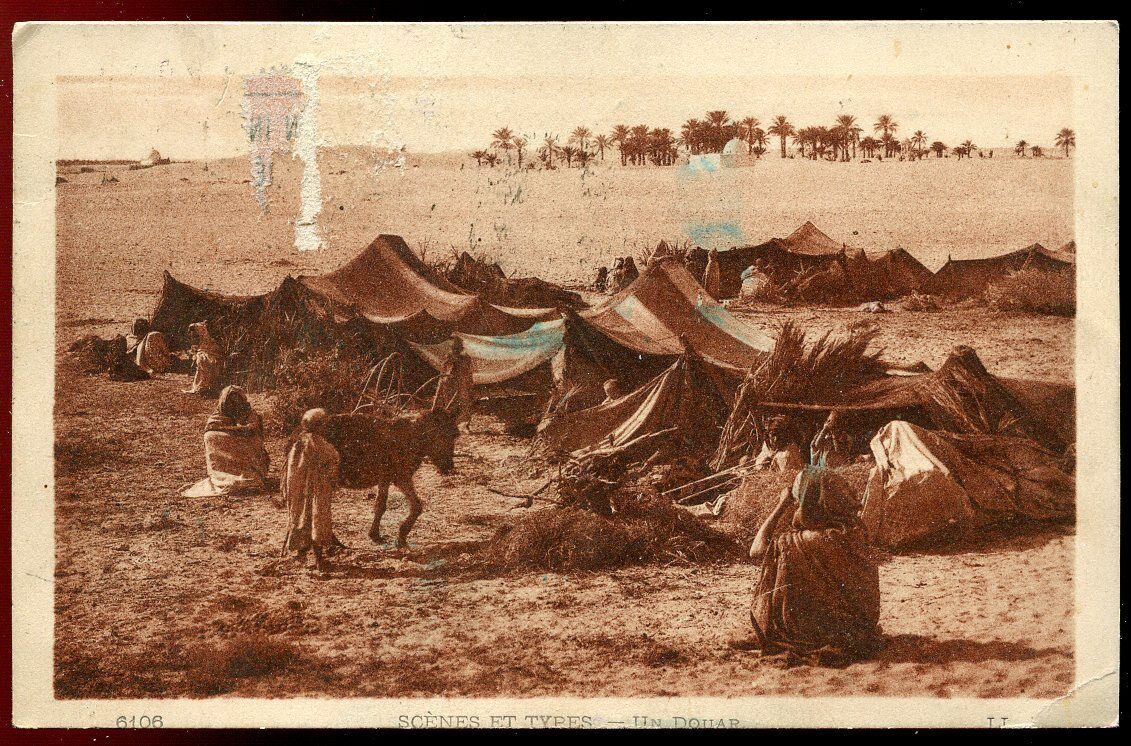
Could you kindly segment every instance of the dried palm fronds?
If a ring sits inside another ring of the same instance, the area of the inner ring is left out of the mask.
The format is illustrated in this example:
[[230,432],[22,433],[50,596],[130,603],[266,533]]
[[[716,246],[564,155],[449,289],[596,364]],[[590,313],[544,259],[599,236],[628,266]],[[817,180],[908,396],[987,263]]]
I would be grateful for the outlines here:
[[837,336],[828,331],[811,344],[806,344],[805,333],[790,321],[781,327],[773,350],[761,363],[751,369],[737,392],[732,412],[726,423],[712,463],[714,470],[721,470],[735,463],[748,452],[752,443],[759,442],[763,437],[757,405],[764,402],[811,403],[819,404],[830,400],[844,391],[884,376],[885,366],[880,360],[881,350],[869,351],[877,333],[876,328],[868,328]]

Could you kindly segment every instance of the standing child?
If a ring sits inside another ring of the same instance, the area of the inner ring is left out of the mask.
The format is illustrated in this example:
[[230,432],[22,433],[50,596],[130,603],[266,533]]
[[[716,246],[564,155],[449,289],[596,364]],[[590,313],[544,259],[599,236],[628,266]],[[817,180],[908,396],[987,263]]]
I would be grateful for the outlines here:
[[324,409],[313,409],[306,412],[302,419],[302,434],[290,449],[282,478],[281,489],[284,501],[289,508],[289,525],[283,549],[297,551],[301,559],[311,547],[315,556],[316,569],[323,574],[329,572],[329,564],[322,554],[334,543],[331,516],[331,502],[338,483],[340,457],[337,451],[324,437],[329,418]]

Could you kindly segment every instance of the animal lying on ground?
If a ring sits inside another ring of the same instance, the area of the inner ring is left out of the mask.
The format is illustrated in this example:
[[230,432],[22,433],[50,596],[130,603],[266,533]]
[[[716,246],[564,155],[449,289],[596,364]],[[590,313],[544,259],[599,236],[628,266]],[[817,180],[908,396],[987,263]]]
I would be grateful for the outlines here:
[[451,415],[443,411],[430,411],[393,419],[363,414],[344,414],[331,417],[325,436],[340,454],[340,484],[344,487],[358,489],[377,487],[373,519],[368,536],[376,543],[382,543],[380,524],[386,508],[390,485],[396,486],[405,496],[409,504],[409,512],[398,529],[397,548],[404,548],[410,531],[424,509],[415,489],[412,478],[425,459],[431,460],[441,474],[449,474],[453,469],[454,445],[459,432]]

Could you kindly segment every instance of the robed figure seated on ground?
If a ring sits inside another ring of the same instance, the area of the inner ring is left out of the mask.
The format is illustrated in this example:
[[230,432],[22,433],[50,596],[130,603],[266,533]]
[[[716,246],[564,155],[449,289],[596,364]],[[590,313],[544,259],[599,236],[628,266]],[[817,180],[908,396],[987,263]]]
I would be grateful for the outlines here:
[[268,475],[269,457],[265,449],[262,420],[250,405],[241,387],[228,385],[220,394],[216,410],[208,419],[204,432],[205,459],[208,476],[185,491],[185,496],[195,497],[226,494],[255,494],[269,491],[271,486]]
[[[880,599],[878,566],[869,553],[866,534],[857,516],[860,505],[847,482],[830,470],[809,467],[799,473],[792,487],[783,490],[778,505],[761,527],[750,549],[751,557],[763,563],[749,614],[754,633],[745,647],[756,648],[764,654],[783,654],[798,662],[841,665],[872,654],[880,644]],[[784,528],[778,524],[782,521],[790,521]]]

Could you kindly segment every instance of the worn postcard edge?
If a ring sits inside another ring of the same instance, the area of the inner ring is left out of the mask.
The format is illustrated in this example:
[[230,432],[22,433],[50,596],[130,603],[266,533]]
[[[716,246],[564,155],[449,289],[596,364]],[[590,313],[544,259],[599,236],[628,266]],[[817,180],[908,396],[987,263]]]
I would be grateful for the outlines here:
[[[166,727],[436,726],[465,715],[464,724],[499,725],[498,716],[518,715],[517,725],[555,724],[522,716],[576,716],[567,725],[616,728],[638,716],[663,719],[669,725],[713,724],[735,718],[744,726],[986,726],[988,717],[1005,718],[1008,726],[1109,725],[1118,720],[1119,587],[1118,28],[1115,22],[853,23],[850,38],[841,23],[741,24],[753,34],[786,36],[817,49],[835,43],[839,54],[808,71],[816,75],[852,69],[853,60],[879,74],[1054,74],[1071,76],[1079,150],[1074,153],[1078,297],[1075,344],[1078,400],[1078,516],[1075,541],[1076,683],[1070,694],[1054,700],[1006,700],[838,697],[711,698],[352,699],[54,700],[52,688],[54,555],[53,416],[55,341],[55,214],[56,100],[53,83],[59,75],[100,73],[85,66],[79,37],[94,26],[120,28],[131,24],[20,24],[14,29],[13,460],[12,493],[13,701],[16,726],[112,727],[120,714],[160,714]],[[280,63],[292,62],[313,47],[326,49],[340,33],[372,33],[376,40],[412,30],[406,25],[336,27],[320,24],[211,24],[211,38],[270,41]],[[186,53],[176,40],[193,32],[194,24],[151,24],[148,38],[164,40],[168,56]],[[239,48],[193,50],[216,63],[225,62],[245,74]],[[989,29],[1017,40],[1013,49],[981,46],[966,39]],[[140,51],[123,47],[123,68]],[[899,39],[894,56],[882,52]]]

